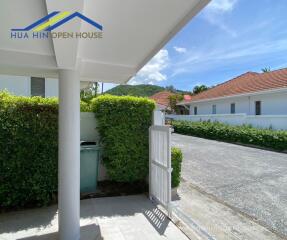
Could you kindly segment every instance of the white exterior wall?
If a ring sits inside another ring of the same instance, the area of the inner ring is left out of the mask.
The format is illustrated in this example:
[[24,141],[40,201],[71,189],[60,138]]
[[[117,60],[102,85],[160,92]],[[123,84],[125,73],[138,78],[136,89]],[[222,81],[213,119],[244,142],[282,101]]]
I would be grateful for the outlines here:
[[[15,95],[22,96],[31,96],[31,81],[30,77],[18,76],[0,75],[0,91],[7,89],[6,90]],[[57,97],[59,96],[58,91],[58,79],[45,78],[45,97]]]
[[[196,121],[206,121],[208,120],[221,122],[232,125],[250,124],[254,127],[263,128],[282,129],[287,130],[287,88],[283,89],[277,90],[272,90],[264,92],[238,96],[234,97],[227,97],[220,99],[197,102],[190,103],[190,115],[181,116],[177,115],[167,115],[167,117],[179,120]],[[261,101],[261,115],[255,115],[255,101]],[[231,114],[231,104],[235,102],[235,114]],[[216,114],[212,114],[212,106],[216,104]],[[197,116],[194,115],[194,107],[197,106]]]
[[[31,96],[31,78],[29,77],[18,76],[0,75],[0,91],[5,90],[5,89],[9,91],[11,93],[18,96]],[[58,79],[50,78],[45,78],[45,97],[58,97],[59,95],[59,89],[58,85],[59,85]],[[80,85],[81,89],[85,88],[88,86],[89,82],[81,82]]]
[[207,115],[212,114],[212,105],[216,105],[216,114],[230,114],[231,103],[235,103],[235,113],[239,114],[243,113],[249,115],[255,115],[255,101],[261,101],[261,115],[287,115],[287,90],[279,93],[265,93],[248,96],[234,97],[228,97],[224,99],[220,99],[216,100],[199,102],[190,104],[190,114],[194,116],[194,107],[197,106],[197,115]]
[[240,98],[234,98],[218,100],[211,101],[198,103],[191,104],[191,115],[195,114],[193,112],[194,106],[197,106],[197,114],[200,115],[212,114],[212,105],[216,105],[216,114],[230,114],[230,110],[231,106],[230,105],[234,102],[236,106],[235,113],[244,113],[249,114],[249,101],[248,97],[244,97]]
[[18,76],[0,75],[0,91],[7,89],[6,90],[15,95],[24,96],[30,96],[31,94],[30,78],[28,77]]
[[287,115],[287,90],[285,93],[265,95],[259,96],[252,96],[250,97],[251,103],[251,107],[252,111],[250,115],[254,115],[255,113],[255,107],[254,102],[257,101],[261,101],[261,107],[262,115]]
[[56,79],[46,78],[45,81],[45,97],[57,97],[59,96],[58,87],[58,79]]

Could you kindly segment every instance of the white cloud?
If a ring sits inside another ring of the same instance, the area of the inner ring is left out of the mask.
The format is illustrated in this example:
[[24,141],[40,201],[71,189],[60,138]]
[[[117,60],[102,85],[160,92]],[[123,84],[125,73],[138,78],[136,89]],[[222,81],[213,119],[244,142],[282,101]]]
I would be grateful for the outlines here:
[[229,27],[224,18],[224,15],[229,12],[231,12],[234,8],[238,1],[239,0],[212,0],[202,13],[202,17],[208,22],[213,25],[218,27],[222,30],[229,34],[233,37],[237,37],[237,33],[234,30]]
[[212,0],[208,6],[207,5],[207,9],[211,11],[224,12],[228,12],[233,10],[234,6],[237,2],[239,0]]
[[[269,40],[248,39],[240,41],[231,45],[224,44],[217,46],[212,50],[209,48],[198,49],[193,51],[188,52],[186,57],[182,61],[178,61],[172,65],[172,72],[169,77],[171,78],[184,73],[190,73],[201,72],[201,71],[214,69],[238,65],[242,63],[249,64],[253,61],[264,60],[268,55],[278,53],[282,53],[287,51],[287,39]],[[274,68],[280,68],[279,66]]]
[[167,79],[167,76],[163,73],[162,72],[168,65],[169,59],[168,50],[164,49],[162,49],[138,72],[136,76],[129,81],[129,84],[133,85],[140,84],[154,84],[157,82],[163,81]]
[[175,47],[173,47],[176,52],[181,53],[186,53],[187,51],[187,49],[186,48],[174,46]]

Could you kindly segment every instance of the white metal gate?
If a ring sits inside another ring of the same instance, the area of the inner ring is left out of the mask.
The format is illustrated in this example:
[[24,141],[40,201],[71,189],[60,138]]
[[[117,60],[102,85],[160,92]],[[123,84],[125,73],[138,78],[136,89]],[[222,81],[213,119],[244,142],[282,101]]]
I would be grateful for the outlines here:
[[149,168],[149,184],[150,188],[149,191],[150,199],[155,201],[159,203],[166,208],[170,216],[171,212],[170,204],[171,202],[171,170],[172,172],[171,163],[171,131],[170,127],[166,126],[151,126],[149,134],[150,138],[149,147],[150,145]]

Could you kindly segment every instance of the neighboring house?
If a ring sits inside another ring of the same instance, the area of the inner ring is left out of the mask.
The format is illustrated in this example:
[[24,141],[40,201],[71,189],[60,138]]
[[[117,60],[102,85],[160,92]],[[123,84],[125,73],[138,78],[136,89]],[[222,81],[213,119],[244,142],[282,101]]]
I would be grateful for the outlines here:
[[[156,103],[156,109],[164,112],[169,113],[173,111],[170,106],[170,97],[175,95],[177,94],[167,91],[161,91],[163,92],[159,92],[149,97],[149,98],[154,100]],[[190,112],[189,111],[187,107],[182,105],[178,105],[177,108],[176,112],[181,115],[186,115]],[[189,95],[183,95],[184,101],[187,101],[191,99],[191,96]]]
[[191,101],[192,100],[192,96],[190,95],[185,94],[184,96],[183,94],[183,100],[186,101]]
[[[232,124],[238,124],[249,123],[255,126],[276,128],[281,129],[287,129],[287,68],[265,73],[248,72],[191,97],[191,100],[187,101],[186,100],[179,103],[181,105],[188,107],[190,111],[190,115],[194,117],[192,120],[213,120],[225,122]],[[258,118],[251,118],[255,116]]]
[[156,103],[156,109],[162,111],[171,111],[170,104],[170,96],[176,95],[175,94],[168,91],[161,91],[163,92],[159,92],[149,97],[149,98],[154,100]]
[[[178,113],[176,114],[183,115],[189,115],[189,107],[188,107],[184,105],[177,105],[177,111]],[[185,94],[184,93],[182,102],[187,102],[191,101],[192,97],[193,96]]]
[[248,72],[235,78],[214,87],[210,89],[193,96],[191,100],[180,103],[190,107],[190,115],[221,114],[229,114],[244,113],[248,115],[287,115],[287,69],[280,70],[264,73]]

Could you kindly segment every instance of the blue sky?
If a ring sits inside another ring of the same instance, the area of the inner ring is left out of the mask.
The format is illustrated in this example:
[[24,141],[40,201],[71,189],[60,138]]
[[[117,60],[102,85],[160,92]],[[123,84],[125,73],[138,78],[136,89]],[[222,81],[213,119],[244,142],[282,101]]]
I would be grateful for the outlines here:
[[[173,85],[178,89],[191,91],[195,85],[202,84],[210,86],[226,81],[236,76],[248,71],[255,71],[260,72],[263,67],[270,67],[272,70],[287,67],[287,0],[212,0],[210,4],[199,14],[188,23],[133,79],[129,81],[129,84],[153,84],[163,86]],[[112,86],[106,84],[105,89]]]

